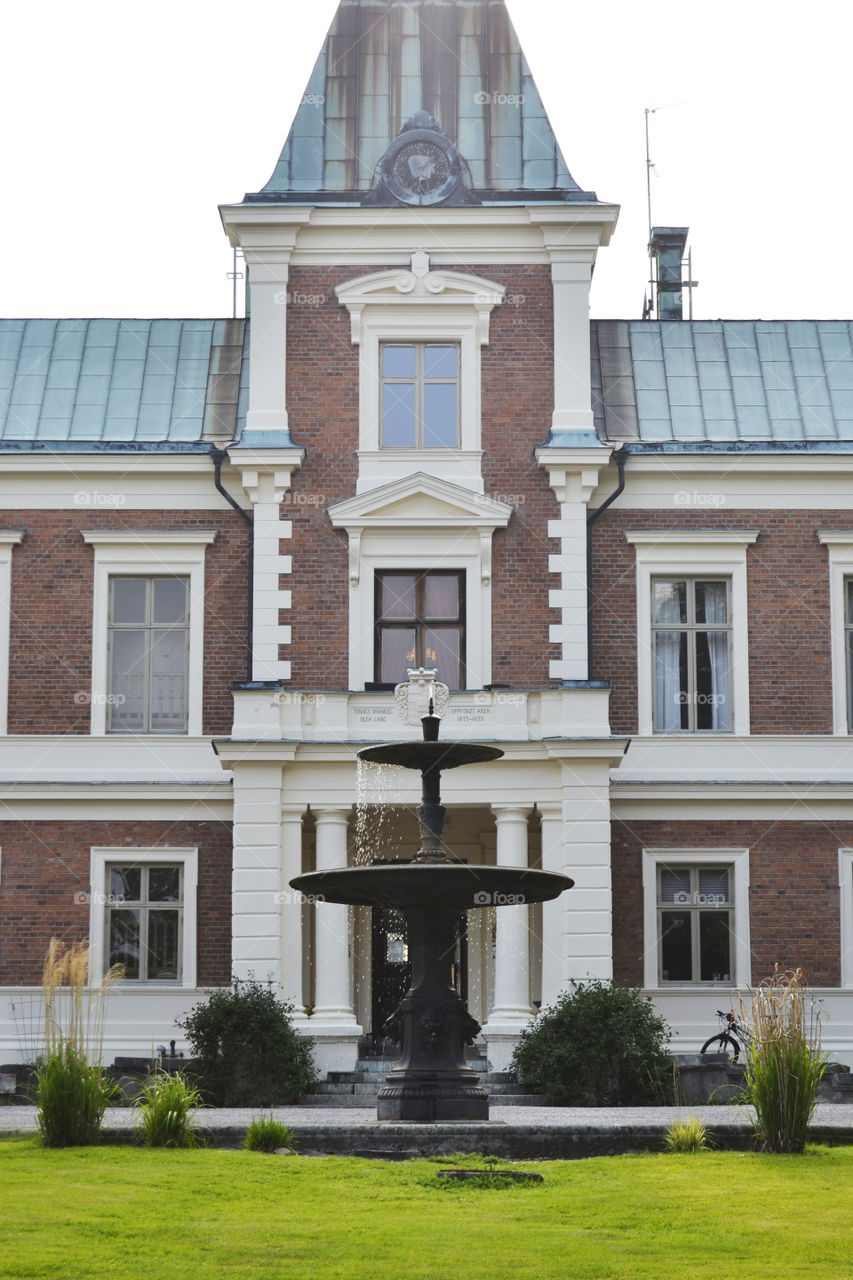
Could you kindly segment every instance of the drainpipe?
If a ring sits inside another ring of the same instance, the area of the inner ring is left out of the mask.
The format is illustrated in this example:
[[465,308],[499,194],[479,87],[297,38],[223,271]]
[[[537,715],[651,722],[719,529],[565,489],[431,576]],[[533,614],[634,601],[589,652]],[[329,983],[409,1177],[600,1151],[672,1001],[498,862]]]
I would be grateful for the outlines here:
[[248,525],[248,573],[247,592],[246,681],[251,683],[253,676],[253,579],[254,557],[254,524],[252,516],[241,507],[235,499],[223,486],[221,480],[222,465],[227,456],[227,451],[211,446],[210,455],[214,465],[214,482],[217,490]]
[[593,660],[592,592],[592,554],[591,531],[593,525],[598,519],[615,501],[625,490],[625,468],[627,457],[624,445],[620,443],[615,449],[615,457],[618,473],[617,487],[598,508],[588,514],[587,523],[586,555],[587,559],[587,638],[588,678],[592,680]]

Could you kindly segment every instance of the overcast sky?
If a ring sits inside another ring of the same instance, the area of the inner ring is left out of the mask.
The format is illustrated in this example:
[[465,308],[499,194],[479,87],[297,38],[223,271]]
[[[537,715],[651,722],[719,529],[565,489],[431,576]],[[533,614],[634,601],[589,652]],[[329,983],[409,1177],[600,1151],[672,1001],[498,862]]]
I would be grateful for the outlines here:
[[[6,6],[1,22],[0,163],[0,314],[8,316],[202,316],[231,314],[230,249],[221,230],[217,206],[259,189],[272,171],[335,8],[336,0],[154,0],[76,0],[31,0]],[[623,208],[613,243],[600,254],[591,298],[595,316],[639,317],[647,275],[647,225],[644,108],[657,108],[651,118],[653,221],[691,226],[696,317],[853,317],[853,273],[850,61],[853,13],[849,0],[813,0],[808,6],[783,0],[605,0],[509,0],[509,7],[571,172],[580,186]]]

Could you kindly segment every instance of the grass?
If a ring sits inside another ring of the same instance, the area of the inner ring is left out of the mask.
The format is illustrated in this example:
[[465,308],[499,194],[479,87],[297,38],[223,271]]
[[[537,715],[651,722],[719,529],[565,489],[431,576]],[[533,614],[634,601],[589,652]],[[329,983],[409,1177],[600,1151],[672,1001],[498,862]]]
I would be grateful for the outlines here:
[[136,1124],[146,1146],[156,1147],[186,1148],[204,1145],[204,1136],[195,1119],[196,1112],[202,1104],[201,1096],[197,1088],[178,1071],[171,1075],[163,1073],[156,1074],[143,1085],[135,1103],[137,1109]]
[[665,1141],[666,1149],[672,1153],[693,1153],[707,1150],[711,1144],[705,1124],[696,1117],[692,1116],[684,1119],[674,1121],[665,1132]]
[[[518,1166],[544,1172],[545,1184],[494,1191],[470,1186],[458,1196],[439,1189],[438,1160],[393,1164],[341,1158],[273,1158],[241,1151],[148,1149],[111,1147],[45,1150],[31,1138],[0,1141],[0,1279],[11,1280],[184,1280],[191,1273],[211,1280],[378,1280],[405,1275],[408,1280],[673,1280],[684,1275],[715,1280],[724,1265],[742,1280],[851,1279],[849,1207],[853,1198],[853,1148],[821,1149],[799,1157],[710,1152],[693,1161],[665,1155],[630,1156]],[[482,1167],[482,1161],[467,1157],[445,1163]]]
[[268,1117],[260,1117],[253,1120],[249,1126],[243,1144],[244,1148],[250,1151],[272,1154],[277,1150],[286,1148],[291,1150],[295,1150],[297,1143],[291,1130],[284,1124],[275,1120],[272,1114]]

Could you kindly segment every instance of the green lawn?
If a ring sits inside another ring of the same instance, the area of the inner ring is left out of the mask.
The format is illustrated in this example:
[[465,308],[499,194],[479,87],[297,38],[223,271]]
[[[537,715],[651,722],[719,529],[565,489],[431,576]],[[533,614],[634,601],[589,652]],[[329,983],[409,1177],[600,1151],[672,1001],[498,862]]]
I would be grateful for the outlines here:
[[853,1277],[853,1148],[819,1149],[799,1158],[730,1153],[631,1156],[516,1166],[544,1172],[546,1183],[496,1190],[460,1185],[441,1190],[435,1162],[383,1163],[341,1158],[293,1158],[214,1150],[175,1152],[116,1147],[45,1151],[32,1139],[0,1140],[0,1278],[12,1280],[197,1280],[350,1280],[370,1277],[430,1280],[667,1280],[678,1277],[849,1280]]

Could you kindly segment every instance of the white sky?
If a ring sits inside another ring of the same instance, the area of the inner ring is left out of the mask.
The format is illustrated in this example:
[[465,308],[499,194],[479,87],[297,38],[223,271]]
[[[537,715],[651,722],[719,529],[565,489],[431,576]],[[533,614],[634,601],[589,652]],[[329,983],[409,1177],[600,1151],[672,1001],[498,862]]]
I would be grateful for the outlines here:
[[[8,316],[199,316],[231,314],[230,254],[216,208],[262,186],[271,173],[334,11],[337,0],[146,0],[21,0],[3,9],[0,78],[0,314]],[[614,241],[599,257],[591,301],[594,316],[639,317],[647,275],[644,107],[660,108],[651,118],[654,222],[692,227],[696,317],[853,317],[853,271],[850,58],[853,45],[853,8],[848,0],[713,0],[509,0],[509,8],[571,171],[580,185],[623,207]]]

